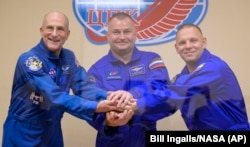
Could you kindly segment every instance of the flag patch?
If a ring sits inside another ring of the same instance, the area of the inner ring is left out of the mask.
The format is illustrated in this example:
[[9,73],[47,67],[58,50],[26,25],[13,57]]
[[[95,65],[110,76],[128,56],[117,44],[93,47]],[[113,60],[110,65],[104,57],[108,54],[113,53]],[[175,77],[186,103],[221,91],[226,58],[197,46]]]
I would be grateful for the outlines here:
[[161,58],[157,58],[157,59],[152,60],[150,64],[149,63],[149,67],[151,70],[157,68],[161,67],[165,67],[165,65],[162,59]]

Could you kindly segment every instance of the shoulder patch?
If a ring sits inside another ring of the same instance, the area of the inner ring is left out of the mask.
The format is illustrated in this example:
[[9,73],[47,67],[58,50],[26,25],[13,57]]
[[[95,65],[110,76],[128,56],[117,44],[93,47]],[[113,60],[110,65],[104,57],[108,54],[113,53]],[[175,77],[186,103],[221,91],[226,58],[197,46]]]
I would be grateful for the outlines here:
[[165,67],[165,65],[162,59],[161,58],[157,58],[157,59],[152,60],[149,65],[149,67],[151,70],[157,68],[161,67]]
[[36,56],[30,56],[25,62],[26,67],[30,68],[28,69],[32,71],[37,71],[41,69],[42,67],[42,63],[38,57]]
[[93,75],[89,75],[88,77],[89,79],[92,83],[96,83],[96,79]]
[[196,72],[199,71],[204,67],[205,63],[203,63],[201,64],[195,68],[196,69],[192,72]]

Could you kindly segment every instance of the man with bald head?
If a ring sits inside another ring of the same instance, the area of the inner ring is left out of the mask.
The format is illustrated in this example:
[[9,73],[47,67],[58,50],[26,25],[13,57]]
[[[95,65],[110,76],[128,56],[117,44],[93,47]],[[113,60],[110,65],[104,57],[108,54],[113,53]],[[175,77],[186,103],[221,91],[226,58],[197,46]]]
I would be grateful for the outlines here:
[[[107,112],[112,110],[117,111],[124,111],[121,107],[117,108],[119,102],[110,100],[106,100],[106,97],[118,94],[127,96],[125,92],[117,91],[110,94],[106,91],[96,87],[93,83],[89,81],[88,77],[85,70],[78,62],[73,52],[70,50],[63,47],[70,34],[68,18],[63,13],[56,11],[47,13],[44,17],[40,30],[41,38],[40,42],[28,51],[20,55],[16,67],[14,75],[11,97],[9,109],[7,117],[3,127],[3,133],[2,146],[5,147],[23,146],[28,147],[64,147],[61,126],[61,121],[64,112],[66,112],[77,117],[91,122],[95,115],[95,113],[102,112]],[[74,95],[68,95],[71,89]]]

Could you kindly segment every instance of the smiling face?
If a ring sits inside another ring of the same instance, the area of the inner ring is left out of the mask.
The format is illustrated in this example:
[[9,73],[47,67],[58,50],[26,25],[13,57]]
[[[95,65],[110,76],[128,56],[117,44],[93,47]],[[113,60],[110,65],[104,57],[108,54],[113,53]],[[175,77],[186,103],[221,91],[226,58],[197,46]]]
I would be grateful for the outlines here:
[[107,39],[109,43],[111,49],[114,53],[119,54],[129,53],[133,51],[136,39],[136,30],[134,22],[131,18],[125,15],[126,16],[115,17],[111,19],[108,25]]
[[59,56],[61,50],[70,33],[69,28],[69,23],[67,17],[63,14],[59,12],[50,12],[52,13],[48,13],[44,18],[42,26],[40,29],[40,32],[43,40],[48,49],[52,52]]
[[201,30],[200,30],[196,27],[192,25],[187,25],[179,29],[176,35],[176,41],[175,45],[176,51],[186,63],[187,64],[196,65],[201,56],[203,52],[206,47],[207,43],[207,41],[205,37],[203,37]]

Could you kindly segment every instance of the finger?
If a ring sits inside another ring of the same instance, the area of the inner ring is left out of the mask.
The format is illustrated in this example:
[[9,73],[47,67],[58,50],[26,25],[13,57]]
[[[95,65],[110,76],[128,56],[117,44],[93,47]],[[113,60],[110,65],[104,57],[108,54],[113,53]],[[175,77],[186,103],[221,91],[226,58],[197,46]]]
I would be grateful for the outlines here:
[[120,99],[121,95],[120,93],[116,92],[112,92],[108,97],[108,99],[112,101],[116,101]]
[[128,123],[128,122],[132,117],[134,113],[132,112],[134,111],[129,110],[125,110],[124,112],[119,114],[119,119],[117,120],[117,124],[122,125],[124,125]]
[[134,111],[130,109],[130,110],[127,111],[127,115],[129,120],[131,119],[134,114]]
[[118,101],[117,102],[117,106],[120,107],[124,107],[124,106],[129,104],[130,103],[130,99],[133,97],[129,94],[131,93],[125,92],[124,92],[120,94],[120,97]]
[[110,111],[109,113],[108,111],[110,118],[111,116],[112,120],[114,120],[118,118],[117,112],[113,111]]
[[114,96],[114,92],[109,91],[108,94],[107,98],[105,99],[112,101]]
[[122,112],[124,111],[124,108],[120,107],[118,107],[115,105],[116,106],[112,105],[110,106],[108,106],[109,111],[113,111]]

